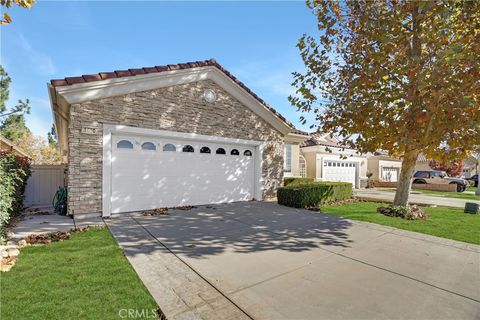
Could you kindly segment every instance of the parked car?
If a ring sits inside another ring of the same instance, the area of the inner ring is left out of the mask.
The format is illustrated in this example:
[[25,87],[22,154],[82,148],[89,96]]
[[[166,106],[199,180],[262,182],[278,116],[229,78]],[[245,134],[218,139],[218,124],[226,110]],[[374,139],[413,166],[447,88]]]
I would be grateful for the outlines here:
[[478,187],[479,177],[478,179],[479,175],[477,174],[469,178],[466,178],[466,180],[474,181],[474,186],[477,187]]
[[462,192],[466,190],[468,183],[465,179],[460,178],[448,177],[444,171],[436,171],[433,170],[429,171],[418,171],[414,174],[413,183],[416,184],[457,184],[457,192]]

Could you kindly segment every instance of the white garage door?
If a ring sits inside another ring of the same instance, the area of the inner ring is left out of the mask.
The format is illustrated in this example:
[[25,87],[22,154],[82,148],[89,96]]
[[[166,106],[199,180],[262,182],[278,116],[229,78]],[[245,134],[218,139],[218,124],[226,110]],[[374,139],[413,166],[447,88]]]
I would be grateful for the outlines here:
[[393,182],[397,182],[398,180],[398,168],[394,168],[384,167],[382,169],[382,180],[384,181]]
[[324,160],[323,173],[323,181],[337,181],[353,183],[352,184],[353,187],[356,187],[356,170],[357,170],[355,162],[351,162],[338,160]]
[[251,200],[254,196],[254,157],[255,147],[194,141],[114,135],[112,140],[111,209],[113,213],[134,211],[165,207],[219,203]]

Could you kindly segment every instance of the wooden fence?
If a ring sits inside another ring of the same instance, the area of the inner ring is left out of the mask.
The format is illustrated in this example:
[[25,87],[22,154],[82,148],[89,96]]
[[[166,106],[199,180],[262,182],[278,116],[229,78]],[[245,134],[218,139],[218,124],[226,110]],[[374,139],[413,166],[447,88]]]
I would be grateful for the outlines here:
[[47,207],[52,206],[52,201],[55,194],[59,187],[65,186],[65,165],[32,165],[31,169],[32,173],[27,182],[24,205],[28,207]]

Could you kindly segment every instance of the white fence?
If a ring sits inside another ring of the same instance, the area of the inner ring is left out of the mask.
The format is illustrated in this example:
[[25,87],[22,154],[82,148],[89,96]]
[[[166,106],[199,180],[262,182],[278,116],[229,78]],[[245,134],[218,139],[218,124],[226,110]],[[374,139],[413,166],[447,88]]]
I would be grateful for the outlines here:
[[25,200],[24,205],[30,207],[39,207],[52,206],[52,201],[55,194],[59,187],[65,185],[65,165],[32,165],[31,169],[32,173],[29,179],[28,178],[25,194]]

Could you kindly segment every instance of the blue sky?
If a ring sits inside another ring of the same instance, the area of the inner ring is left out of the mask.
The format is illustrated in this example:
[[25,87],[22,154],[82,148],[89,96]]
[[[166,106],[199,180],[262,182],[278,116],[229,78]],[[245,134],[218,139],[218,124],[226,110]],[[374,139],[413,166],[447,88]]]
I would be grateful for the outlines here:
[[300,128],[298,121],[300,114],[289,104],[287,97],[291,92],[292,71],[301,70],[303,65],[295,44],[303,33],[315,33],[315,20],[303,1],[281,2],[138,2],[134,1],[84,2],[67,2],[39,1],[31,10],[13,9],[8,11],[13,19],[12,24],[1,27],[1,63],[12,78],[9,106],[19,99],[30,98],[32,109],[31,114],[27,116],[27,124],[34,134],[45,136],[53,121],[50,109],[46,84],[50,79],[115,70],[177,63],[214,58],[260,96]]

